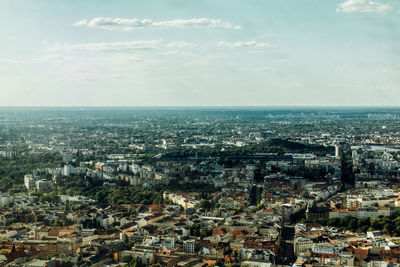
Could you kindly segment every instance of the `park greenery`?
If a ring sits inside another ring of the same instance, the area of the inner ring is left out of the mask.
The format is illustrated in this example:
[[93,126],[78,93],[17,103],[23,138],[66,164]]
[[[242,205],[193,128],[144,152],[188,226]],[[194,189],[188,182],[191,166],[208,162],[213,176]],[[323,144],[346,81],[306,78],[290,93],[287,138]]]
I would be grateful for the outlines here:
[[164,203],[163,192],[145,189],[141,187],[129,186],[124,187],[114,188],[104,188],[100,190],[95,194],[94,198],[99,201],[103,201],[109,205],[112,206],[123,204],[146,204],[144,205],[153,204],[160,204]]
[[289,153],[313,153],[317,155],[322,155],[331,154],[335,153],[333,147],[329,147],[318,145],[305,144],[286,140],[282,139],[271,139],[255,144],[251,144],[242,148],[248,153],[257,153],[255,152],[264,153],[276,153],[280,154]]
[[17,156],[12,158],[0,158],[0,191],[4,191],[11,188],[15,185],[22,185],[25,174],[28,174],[37,169],[52,167],[59,165],[61,161],[61,157],[60,154],[50,153],[44,153],[32,154],[22,153]]
[[163,195],[163,191],[150,190],[139,186],[118,186],[104,187],[102,179],[88,178],[86,179],[75,177],[75,179],[70,179],[62,184],[59,188],[59,193],[72,196],[77,195],[83,195],[107,205],[112,206],[123,204],[159,204],[164,203]]
[[[326,154],[333,153],[333,148],[316,145],[312,145],[299,143],[281,139],[270,139],[262,142],[251,144],[241,147],[230,146],[226,147],[219,143],[214,147],[191,148],[183,147],[175,148],[177,153],[184,154],[198,153],[200,154],[205,153],[213,155],[236,155],[251,154],[259,152],[266,153],[305,153]],[[0,191],[4,191],[18,185],[22,185],[24,175],[28,174],[37,169],[41,169],[60,166],[61,162],[61,155],[57,153],[40,153],[30,154],[26,152],[22,152],[11,158],[0,158]],[[195,191],[212,192],[216,192],[210,185],[196,185],[195,187],[191,184],[175,184],[170,190],[189,191],[196,187]],[[84,156],[78,153],[77,160],[86,160]],[[156,155],[157,151],[147,151],[149,155]],[[169,152],[174,152],[174,149],[166,151]],[[226,150],[221,152],[222,148]],[[70,191],[74,189],[73,185]]]
[[[132,186],[125,182],[118,181],[115,186],[103,186],[104,180],[97,178],[86,177],[82,175],[74,175],[60,180],[53,191],[44,193],[36,193],[39,202],[46,202],[55,203],[59,202],[59,195],[66,194],[71,196],[78,195],[83,195],[98,201],[105,205],[114,206],[122,204],[160,204],[165,202],[162,194],[166,191],[175,192],[196,192],[202,195],[202,200],[199,207],[206,209],[212,209],[218,206],[211,194],[221,189],[215,188],[213,184],[207,183],[194,183],[188,182],[184,183],[180,182],[181,178],[178,174],[172,182],[168,185],[158,185],[152,188],[145,188],[138,186]],[[13,188],[23,189],[23,178],[25,174],[29,174],[38,169],[61,166],[61,155],[57,153],[40,153],[30,154],[25,151],[20,151],[17,155],[11,158],[0,158],[0,192]],[[192,148],[179,148],[180,153],[189,154],[193,152],[200,153],[207,153],[220,156],[227,155],[242,155],[260,152],[271,152],[281,154],[290,152],[295,153],[309,153],[324,154],[333,153],[332,148],[328,147],[313,145],[308,145],[281,139],[270,139],[260,143],[256,143],[241,147],[228,146],[225,151],[221,151],[223,145],[217,145],[213,148],[209,147],[199,148],[193,151]],[[260,203],[261,193],[260,188],[254,187],[251,196],[251,205],[256,205]],[[256,168],[255,177],[256,181],[261,180],[267,174],[261,162]],[[78,153],[76,156],[77,161],[86,160],[84,156]]]
[[[313,153],[317,155],[322,156],[329,154],[334,155],[334,148],[326,146],[300,143],[278,138],[273,138],[239,147],[237,146],[227,146],[220,143],[215,144],[213,147],[199,147],[195,148],[191,147],[180,147],[178,146],[169,150],[167,152],[182,154],[192,154],[196,153],[200,155],[202,154],[206,154],[215,156],[220,155],[242,155],[258,153],[276,153],[280,154],[291,153]],[[164,152],[161,149],[160,152]]]
[[[329,219],[319,218],[309,222],[319,223],[322,225],[336,227],[343,230],[348,230],[353,232],[364,233],[368,231],[376,231],[374,230],[382,231],[392,236],[399,237],[400,235],[400,209],[396,209],[390,217],[384,216],[380,216],[376,218],[357,218],[349,216],[342,218],[333,218]],[[306,220],[302,219],[303,222],[307,222]]]

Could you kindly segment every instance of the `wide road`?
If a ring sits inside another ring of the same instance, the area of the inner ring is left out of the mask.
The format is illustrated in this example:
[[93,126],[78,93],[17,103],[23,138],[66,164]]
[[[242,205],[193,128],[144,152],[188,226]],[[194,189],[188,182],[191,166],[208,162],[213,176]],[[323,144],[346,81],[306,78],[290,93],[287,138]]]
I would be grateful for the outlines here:
[[295,262],[296,258],[294,254],[293,241],[295,230],[293,225],[286,225],[282,230],[281,238],[280,251],[280,256],[277,260],[276,262],[277,264],[286,265],[291,265]]

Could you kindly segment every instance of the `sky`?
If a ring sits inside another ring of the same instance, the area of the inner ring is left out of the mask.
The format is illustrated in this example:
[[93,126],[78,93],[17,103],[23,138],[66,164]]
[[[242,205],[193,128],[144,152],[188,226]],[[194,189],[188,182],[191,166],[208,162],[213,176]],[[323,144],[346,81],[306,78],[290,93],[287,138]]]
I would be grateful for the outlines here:
[[394,0],[134,0],[0,0],[0,106],[395,106],[400,105],[400,1]]

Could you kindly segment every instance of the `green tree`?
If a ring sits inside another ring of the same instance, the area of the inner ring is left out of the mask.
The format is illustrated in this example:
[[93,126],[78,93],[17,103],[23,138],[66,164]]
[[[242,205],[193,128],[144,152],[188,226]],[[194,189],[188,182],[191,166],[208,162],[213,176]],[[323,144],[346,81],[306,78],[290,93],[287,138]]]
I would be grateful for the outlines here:
[[355,231],[358,227],[358,220],[355,218],[351,218],[348,224],[347,228],[352,231]]

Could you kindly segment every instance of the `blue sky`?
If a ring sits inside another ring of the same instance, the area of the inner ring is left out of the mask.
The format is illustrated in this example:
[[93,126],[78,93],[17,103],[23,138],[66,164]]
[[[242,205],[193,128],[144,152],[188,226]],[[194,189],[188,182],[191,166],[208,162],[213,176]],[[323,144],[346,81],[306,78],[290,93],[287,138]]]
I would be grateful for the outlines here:
[[391,106],[400,104],[400,2],[395,0],[160,0],[133,1],[113,0],[34,0],[0,0],[0,11],[0,106],[154,106],[283,106],[340,106],[363,105]]

